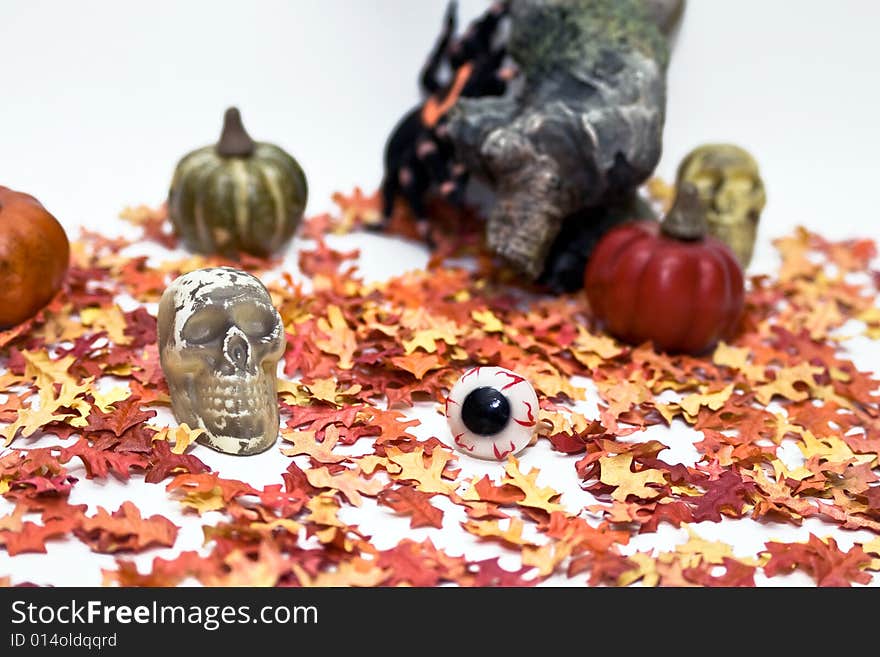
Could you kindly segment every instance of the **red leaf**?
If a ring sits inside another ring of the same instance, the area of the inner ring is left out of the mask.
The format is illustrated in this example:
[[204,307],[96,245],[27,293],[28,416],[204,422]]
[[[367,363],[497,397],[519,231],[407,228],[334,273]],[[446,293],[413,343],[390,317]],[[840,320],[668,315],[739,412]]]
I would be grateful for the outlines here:
[[126,324],[124,334],[132,338],[129,348],[134,349],[139,349],[149,345],[155,344],[157,340],[157,320],[144,307],[140,306],[129,312],[123,314]]
[[61,449],[60,461],[65,463],[78,456],[85,466],[88,479],[96,477],[103,478],[110,472],[124,480],[129,479],[129,469],[134,468],[143,469],[147,463],[147,459],[142,455],[130,453],[119,453],[108,450],[96,449],[90,445],[88,439],[80,438],[74,445]]
[[[435,586],[444,578],[445,572],[436,561],[431,558],[431,550],[425,549],[425,544],[421,544],[405,539],[393,548],[380,552],[377,561],[378,567],[390,569],[391,574],[387,584],[391,586],[397,586],[403,583],[418,587]],[[426,544],[436,550],[428,540]]]
[[129,587],[165,587],[176,586],[189,576],[198,577],[203,573],[213,573],[222,567],[222,561],[217,553],[205,557],[194,551],[185,551],[169,560],[158,557],[154,558],[149,572],[143,575],[139,572],[135,563],[131,561],[121,559],[117,561],[118,571],[104,571],[105,583],[112,581],[120,586]]
[[524,567],[516,571],[509,571],[501,567],[498,563],[498,556],[469,564],[469,570],[473,578],[469,585],[480,587],[526,587],[535,586],[541,578],[524,579],[523,574],[529,571],[530,567]]
[[276,511],[284,518],[289,518],[297,514],[302,508],[309,498],[307,494],[300,490],[282,490],[282,486],[278,484],[266,485],[263,490],[259,495],[260,502],[269,509]]
[[313,278],[317,274],[325,276],[331,276],[338,273],[340,266],[347,261],[356,261],[361,253],[357,249],[347,252],[337,251],[327,246],[323,237],[319,237],[316,247],[311,250],[302,250],[299,254],[299,265],[301,272]]
[[0,544],[5,544],[9,556],[14,556],[18,554],[27,552],[46,553],[45,541],[50,538],[55,538],[63,536],[76,527],[79,518],[69,517],[68,518],[47,520],[44,525],[38,525],[31,522],[24,522],[20,532],[0,531]]
[[590,571],[589,585],[595,586],[603,583],[614,584],[622,574],[632,569],[635,565],[632,561],[617,552],[605,552],[587,553],[581,556],[573,558],[570,562],[567,575],[573,577],[582,572]]
[[687,502],[693,506],[693,521],[698,522],[709,520],[716,522],[721,520],[722,513],[736,517],[740,516],[750,497],[758,492],[753,482],[743,480],[735,471],[725,470],[716,481],[708,481],[702,484],[708,490],[703,496],[687,498]]
[[216,488],[220,490],[224,502],[228,502],[241,495],[259,495],[259,492],[247,483],[237,480],[220,478],[217,473],[201,473],[197,474],[185,474],[179,475],[166,485],[166,490],[171,491],[184,488],[186,492],[210,492]]
[[587,443],[577,434],[570,434],[561,432],[555,434],[549,435],[548,438],[552,444],[554,450],[568,454],[573,454],[585,452]]
[[812,534],[806,543],[787,543],[769,542],[765,544],[771,558],[764,567],[765,574],[770,578],[778,573],[787,573],[799,568],[805,570],[815,579],[819,586],[828,587],[849,587],[853,581],[864,585],[871,581],[871,576],[860,568],[871,562],[871,557],[865,553],[859,545],[855,545],[847,552],[842,552],[833,538],[829,538],[827,543]]
[[102,553],[113,553],[123,551],[140,551],[153,546],[173,547],[179,528],[162,515],[154,515],[148,518],[142,518],[139,509],[131,502],[124,502],[118,510],[110,514],[101,506],[94,517],[84,517],[74,533],[94,551]]
[[680,500],[676,500],[668,503],[656,503],[645,506],[645,513],[637,513],[636,520],[642,524],[639,533],[648,533],[657,531],[659,524],[664,521],[668,522],[675,527],[680,527],[682,523],[689,523],[694,521],[692,510],[686,503]]
[[520,489],[515,486],[509,484],[505,484],[501,486],[495,486],[488,476],[487,474],[474,484],[474,489],[482,501],[494,503],[501,505],[512,505],[525,498],[525,493]]
[[411,516],[410,527],[414,529],[421,527],[434,527],[438,529],[442,529],[443,512],[429,503],[434,494],[425,493],[410,486],[401,486],[394,489],[387,489],[380,492],[378,496],[379,503],[389,507],[402,514]]
[[149,462],[146,469],[145,482],[150,483],[157,483],[173,474],[177,474],[182,471],[194,474],[209,472],[210,468],[196,457],[190,454],[175,454],[171,452],[171,448],[167,441],[156,441],[153,445],[153,450],[149,457]]
[[755,566],[749,565],[728,557],[723,557],[724,575],[715,575],[711,574],[712,564],[703,564],[699,567],[686,568],[683,572],[686,579],[702,586],[713,587],[755,587],[754,574],[756,570]]
[[139,406],[140,399],[136,397],[131,397],[116,403],[115,410],[109,413],[104,413],[93,407],[87,419],[89,423],[89,429],[93,431],[100,431],[105,430],[112,431],[116,436],[121,437],[125,431],[137,424],[144,422],[156,416],[156,410],[142,411]]

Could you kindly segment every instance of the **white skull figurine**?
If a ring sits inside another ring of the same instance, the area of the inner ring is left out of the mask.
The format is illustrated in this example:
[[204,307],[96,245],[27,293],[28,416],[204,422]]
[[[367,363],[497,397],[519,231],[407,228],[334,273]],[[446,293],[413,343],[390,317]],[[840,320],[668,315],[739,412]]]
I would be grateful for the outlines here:
[[161,365],[169,386],[174,414],[178,421],[206,431],[198,441],[222,452],[240,455],[254,454],[269,448],[276,440],[279,429],[279,417],[276,393],[276,368],[286,346],[280,315],[273,305],[267,289],[255,276],[230,267],[219,267],[193,271],[174,280],[162,296],[158,312],[158,339]]

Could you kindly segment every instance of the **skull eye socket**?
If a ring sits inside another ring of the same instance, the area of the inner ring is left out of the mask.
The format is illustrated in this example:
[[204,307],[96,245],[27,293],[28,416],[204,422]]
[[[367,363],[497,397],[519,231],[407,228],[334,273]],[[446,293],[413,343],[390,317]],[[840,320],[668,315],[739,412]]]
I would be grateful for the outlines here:
[[184,340],[192,344],[205,344],[219,339],[225,334],[227,326],[226,316],[219,309],[205,308],[192,315],[185,324],[181,333]]
[[237,327],[243,331],[249,338],[263,338],[267,337],[273,333],[277,324],[277,319],[274,314],[261,306],[245,305],[241,305],[233,308],[233,318]]
[[519,452],[529,444],[537,428],[538,401],[534,389],[525,378],[507,369],[496,367],[476,367],[467,371],[452,388],[446,402],[446,413],[455,447],[463,452],[480,458],[503,460],[510,454]]

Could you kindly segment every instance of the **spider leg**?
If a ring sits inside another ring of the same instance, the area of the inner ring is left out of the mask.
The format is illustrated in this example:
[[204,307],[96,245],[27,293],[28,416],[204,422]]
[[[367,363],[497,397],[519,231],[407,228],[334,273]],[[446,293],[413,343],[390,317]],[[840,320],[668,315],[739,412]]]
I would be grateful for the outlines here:
[[430,185],[429,178],[422,163],[418,159],[417,154],[413,153],[411,158],[398,170],[398,181],[401,195],[405,198],[417,220],[421,222],[427,217],[424,201],[424,197]]
[[472,62],[472,72],[460,95],[467,97],[500,96],[505,93],[507,86],[507,77],[508,73],[503,66],[507,52],[503,47],[495,50],[477,55]]
[[454,162],[450,168],[451,177],[441,185],[441,193],[451,202],[457,206],[463,206],[465,193],[469,179],[469,175],[465,166],[459,162]]
[[394,205],[397,196],[400,191],[397,172],[391,172],[383,178],[381,190],[383,206],[382,209],[382,220],[380,224],[375,227],[381,228],[385,226],[393,213]]
[[423,131],[420,116],[421,107],[416,107],[404,116],[399,122],[390,136],[386,144],[384,158],[384,173],[382,185],[383,211],[384,222],[376,228],[382,228],[393,213],[394,203],[397,195],[401,192],[400,177],[400,172],[403,167],[408,166],[413,158],[413,147],[418,137]]
[[448,177],[448,161],[442,152],[440,147],[432,135],[427,134],[416,144],[416,156],[423,165],[430,179],[435,182],[441,182]]
[[446,54],[457,26],[457,0],[450,0],[445,14],[444,25],[439,38],[423,67],[419,77],[421,90],[426,96],[437,93],[443,87],[437,78],[438,70]]
[[453,45],[453,49],[456,60],[459,64],[476,58],[491,51],[493,41],[501,21],[507,14],[509,10],[509,2],[495,2],[485,13],[481,18],[469,25],[465,32]]

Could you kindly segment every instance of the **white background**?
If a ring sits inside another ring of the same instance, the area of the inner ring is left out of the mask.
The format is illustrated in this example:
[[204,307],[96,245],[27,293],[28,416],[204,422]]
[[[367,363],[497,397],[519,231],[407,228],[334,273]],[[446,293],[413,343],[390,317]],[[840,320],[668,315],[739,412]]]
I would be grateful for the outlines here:
[[[303,164],[311,186],[310,213],[330,209],[330,193],[360,185],[370,191],[380,182],[383,141],[401,114],[417,101],[416,75],[438,31],[446,3],[421,0],[178,1],[124,2],[109,0],[0,0],[0,184],[37,195],[75,237],[81,224],[110,234],[119,231],[118,212],[124,205],[162,202],[177,159],[185,152],[216,140],[224,108],[237,104],[253,137],[284,146]],[[704,141],[735,141],[752,151],[760,163],[768,194],[753,271],[773,267],[771,240],[801,223],[830,237],[880,237],[877,209],[880,87],[880,3],[863,0],[736,0],[691,0],[671,60],[664,157],[657,172],[670,179],[682,155]],[[50,547],[50,555],[0,556],[0,575],[54,584],[99,584],[99,565],[110,566],[113,559],[89,553],[86,547],[73,542]],[[182,516],[160,486],[81,483],[75,487],[73,502],[114,507],[131,496],[147,514],[161,512],[184,527],[175,550],[197,548],[201,540],[198,519]],[[443,532],[409,531],[405,521],[368,505],[355,520],[382,547],[404,535],[431,536],[436,543],[480,559],[497,553],[497,546],[477,543],[453,528],[458,516],[450,506]],[[417,246],[355,234],[340,241],[363,248],[362,267],[368,278],[381,278],[425,263],[425,252]],[[727,522],[697,527],[706,538],[724,538],[742,554],[755,554],[767,538],[804,539],[810,530],[829,535],[831,526],[807,522],[802,528]],[[275,452],[248,459],[227,458],[197,446],[196,454],[225,475],[259,484],[277,482],[286,460]],[[524,455],[523,465],[542,467],[545,481],[566,492],[564,499],[573,509],[583,502],[571,463],[539,445]],[[678,447],[663,455],[672,460],[694,458],[691,433],[681,427],[658,438]],[[687,538],[682,531],[667,530],[637,539],[631,548],[668,547]],[[877,347],[862,343],[856,361],[871,370],[880,366]],[[430,409],[420,409],[425,434],[445,435]],[[462,23],[486,6],[479,0],[462,1]],[[467,461],[464,472],[494,471],[491,465]],[[844,548],[864,533],[835,532]],[[797,575],[772,582],[807,583]]]

